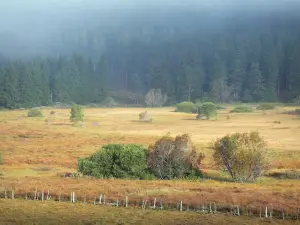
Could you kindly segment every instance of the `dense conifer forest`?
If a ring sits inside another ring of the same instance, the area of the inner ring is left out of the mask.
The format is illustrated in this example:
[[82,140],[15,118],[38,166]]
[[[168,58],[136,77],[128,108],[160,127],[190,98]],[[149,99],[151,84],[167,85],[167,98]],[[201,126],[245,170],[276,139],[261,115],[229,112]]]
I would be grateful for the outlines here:
[[[176,6],[162,7],[154,6],[142,7],[134,11],[119,10],[112,14],[98,13],[96,8],[89,12],[76,12],[71,19],[60,23],[60,28],[51,33],[47,27],[43,29],[45,39],[35,45],[24,42],[22,47],[11,42],[11,38],[5,30],[0,31],[0,107],[7,108],[30,107],[52,104],[56,102],[85,104],[102,102],[105,97],[109,96],[123,103],[143,103],[143,95],[152,88],[159,89],[168,96],[168,104],[188,100],[207,99],[217,102],[230,102],[234,101],[253,102],[293,101],[300,97],[300,15],[296,7],[257,7],[241,8],[208,10],[200,7],[193,8]],[[17,33],[26,36],[26,28]],[[51,20],[47,20],[47,26],[51,27]]]

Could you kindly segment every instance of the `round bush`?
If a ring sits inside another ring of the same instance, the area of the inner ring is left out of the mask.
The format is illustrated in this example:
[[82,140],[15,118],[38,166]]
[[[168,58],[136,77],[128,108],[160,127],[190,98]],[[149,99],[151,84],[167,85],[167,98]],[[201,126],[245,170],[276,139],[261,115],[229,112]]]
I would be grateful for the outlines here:
[[198,109],[196,105],[192,102],[190,102],[184,101],[186,102],[182,102],[177,105],[176,112],[194,113],[197,113],[197,109]]
[[43,116],[42,112],[38,109],[31,109],[30,111],[29,109],[27,116],[30,117],[43,117]]
[[201,107],[200,107],[198,112],[197,119],[199,119],[203,116],[207,118],[208,119],[210,119],[217,116],[218,112],[217,114],[217,107],[214,103],[208,102],[204,103],[203,103]]
[[78,164],[78,171],[86,175],[93,176],[99,178],[130,178],[144,179],[148,176],[147,173],[147,150],[139,145],[130,144],[126,145],[114,144],[110,144],[104,146],[98,151],[90,157],[88,158],[79,159]]

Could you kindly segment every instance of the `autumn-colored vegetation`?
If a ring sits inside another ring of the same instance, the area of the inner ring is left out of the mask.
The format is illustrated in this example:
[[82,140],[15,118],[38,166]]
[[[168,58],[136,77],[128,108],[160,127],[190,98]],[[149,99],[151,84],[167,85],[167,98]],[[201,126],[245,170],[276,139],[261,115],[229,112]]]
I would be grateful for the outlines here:
[[[196,121],[195,115],[175,112],[173,108],[148,109],[149,114],[156,119],[151,123],[136,123],[137,115],[143,110],[139,109],[85,109],[85,122],[83,127],[73,126],[69,119],[70,115],[70,109],[40,109],[45,118],[27,118],[27,110],[0,111],[0,148],[4,165],[0,165],[2,172],[0,183],[0,188],[13,189],[20,192],[49,189],[51,193],[63,193],[69,196],[70,190],[75,191],[78,195],[85,193],[89,196],[94,197],[100,193],[104,193],[110,196],[121,196],[128,195],[130,199],[140,199],[144,197],[160,197],[169,202],[176,202],[183,200],[188,203],[194,204],[211,201],[244,205],[270,205],[291,210],[298,206],[300,201],[300,181],[289,177],[277,179],[277,174],[283,174],[290,170],[299,171],[300,167],[300,144],[299,140],[300,128],[300,121],[296,115],[285,114],[282,112],[296,110],[291,107],[277,107],[273,110],[264,111],[257,111],[245,114],[231,114],[230,119],[226,117],[235,106],[227,105],[225,110],[220,110],[217,121],[204,120]],[[205,157],[201,163],[201,168],[204,178],[196,181],[179,180],[169,181],[152,180],[152,181],[123,180],[87,178],[66,178],[62,176],[68,172],[76,172],[78,158],[88,157],[94,153],[102,146],[108,144],[139,144],[147,148],[169,132],[172,137],[185,133],[189,133],[198,153],[203,152]],[[258,131],[267,143],[271,168],[267,175],[250,184],[233,183],[230,177],[217,166],[213,158],[212,143],[228,134],[250,131]],[[45,124],[44,119],[52,120],[52,124]],[[55,110],[55,114],[49,113]]]

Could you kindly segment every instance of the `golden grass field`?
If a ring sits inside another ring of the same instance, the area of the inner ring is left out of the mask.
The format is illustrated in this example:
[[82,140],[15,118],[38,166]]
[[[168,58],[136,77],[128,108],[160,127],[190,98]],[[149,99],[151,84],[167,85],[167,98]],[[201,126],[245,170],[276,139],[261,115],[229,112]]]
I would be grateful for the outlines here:
[[[272,171],[281,172],[291,169],[300,170],[300,120],[297,116],[281,114],[281,112],[296,109],[292,107],[278,107],[274,110],[263,112],[259,111],[251,113],[230,114],[230,119],[227,118],[230,110],[233,106],[227,105],[225,110],[220,111],[218,120],[214,121],[196,120],[194,114],[175,113],[173,108],[147,109],[154,120],[153,123],[138,123],[138,114],[146,109],[139,108],[85,109],[85,121],[83,127],[72,126],[69,121],[69,109],[62,109],[46,108],[41,110],[45,118],[27,118],[27,110],[0,111],[0,151],[2,152],[4,165],[0,166],[2,173],[0,177],[0,189],[13,189],[19,192],[38,190],[49,190],[53,193],[61,192],[67,194],[72,191],[90,196],[96,196],[100,193],[104,193],[108,196],[123,197],[127,194],[131,199],[153,197],[163,198],[167,202],[174,202],[182,200],[187,203],[194,204],[212,201],[219,203],[225,203],[245,205],[273,205],[274,207],[292,211],[300,206],[300,180],[281,180],[268,177],[264,177],[252,184],[242,184],[234,183],[214,165],[212,154],[211,143],[218,138],[230,133],[253,131],[258,130],[268,143],[270,157],[272,161]],[[66,172],[76,172],[77,158],[88,156],[96,151],[101,145],[111,143],[137,143],[147,146],[166,133],[170,133],[173,137],[178,134],[189,133],[197,148],[206,155],[202,168],[207,177],[212,178],[196,181],[150,181],[116,180],[112,179],[100,180],[89,178],[83,178],[71,179],[58,176]],[[56,111],[55,115],[49,115],[52,110]],[[49,122],[45,122],[46,118]]]

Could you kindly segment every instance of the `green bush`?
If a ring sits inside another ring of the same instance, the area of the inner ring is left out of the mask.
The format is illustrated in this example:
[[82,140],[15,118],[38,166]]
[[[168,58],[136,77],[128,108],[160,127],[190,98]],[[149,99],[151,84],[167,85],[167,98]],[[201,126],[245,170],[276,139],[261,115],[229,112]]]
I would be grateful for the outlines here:
[[217,117],[218,113],[217,112],[217,107],[214,103],[208,102],[204,103],[203,103],[201,107],[198,110],[198,112],[197,119],[201,119],[199,118],[204,117],[209,120],[209,119]]
[[265,104],[262,104],[256,107],[257,110],[264,110],[262,111],[266,110],[270,110],[275,109],[275,106],[273,104],[267,103],[263,103]]
[[82,122],[83,122],[84,116],[83,108],[79,105],[74,104],[71,109],[70,121],[75,123]]
[[267,155],[266,143],[263,139],[258,132],[253,132],[249,133],[237,133],[232,135],[228,135],[222,138],[217,140],[214,145],[214,154],[213,156],[215,160],[217,165],[222,166],[230,175],[234,181],[246,182],[250,181],[254,181],[266,171],[269,167],[269,161]]
[[28,112],[27,116],[30,117],[43,117],[43,116],[42,112],[38,109],[30,109]]
[[176,112],[194,113],[197,113],[198,108],[197,108],[196,104],[192,103],[194,102],[190,102],[184,101],[186,102],[182,102],[177,105]]
[[93,176],[99,178],[114,178],[141,179],[145,179],[150,176],[147,172],[147,150],[141,146],[132,144],[126,145],[113,144],[109,144],[104,146],[98,151],[90,157],[81,159],[79,159],[78,164],[78,171],[85,175]]
[[253,112],[253,109],[251,107],[243,106],[240,106],[236,107],[232,110],[229,112],[234,113],[248,113]]

